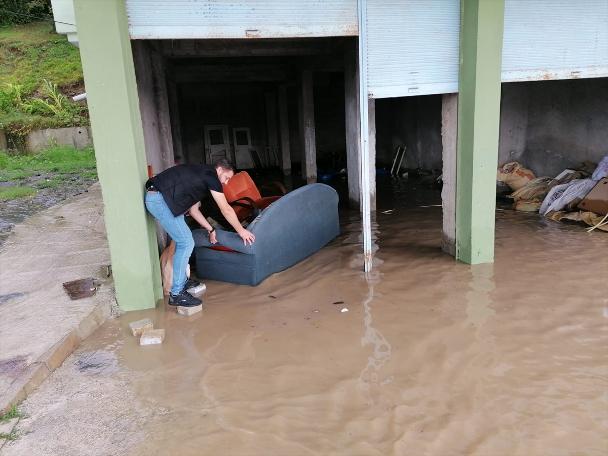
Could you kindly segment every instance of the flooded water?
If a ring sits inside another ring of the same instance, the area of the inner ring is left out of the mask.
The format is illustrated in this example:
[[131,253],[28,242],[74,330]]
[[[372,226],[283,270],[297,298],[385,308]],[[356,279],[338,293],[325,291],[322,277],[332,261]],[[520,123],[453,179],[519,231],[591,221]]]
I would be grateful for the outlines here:
[[[107,418],[138,424],[137,430],[118,429],[107,439],[117,445],[132,431],[139,436],[117,454],[146,455],[546,455],[605,455],[608,451],[608,288],[608,235],[511,211],[497,212],[496,263],[472,267],[460,264],[440,251],[441,207],[416,207],[416,202],[392,205],[389,200],[381,209],[394,209],[388,214],[378,213],[375,228],[377,249],[375,270],[368,278],[361,273],[359,224],[354,216],[345,215],[342,235],[318,254],[253,288],[208,281],[204,312],[190,317],[177,316],[170,308],[132,313],[108,322],[79,349],[73,375],[101,376],[122,376],[133,401],[120,416]],[[128,322],[149,316],[168,333],[162,346],[139,347],[128,331]],[[85,413],[95,415],[99,406],[92,402]],[[149,412],[136,419],[138,407]]]

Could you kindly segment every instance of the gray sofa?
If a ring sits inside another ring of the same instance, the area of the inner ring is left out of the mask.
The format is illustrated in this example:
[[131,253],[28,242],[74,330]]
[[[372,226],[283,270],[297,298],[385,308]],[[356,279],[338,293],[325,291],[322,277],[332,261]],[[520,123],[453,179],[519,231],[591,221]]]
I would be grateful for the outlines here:
[[271,274],[284,270],[316,252],[339,234],[338,203],[338,195],[334,189],[324,184],[317,183],[304,186],[289,193],[267,207],[247,228],[257,237],[255,243],[247,247],[236,233],[218,230],[217,235],[218,243],[214,246],[222,246],[233,251],[223,251],[210,248],[207,230],[193,230],[197,276],[203,279],[209,279],[255,286]]

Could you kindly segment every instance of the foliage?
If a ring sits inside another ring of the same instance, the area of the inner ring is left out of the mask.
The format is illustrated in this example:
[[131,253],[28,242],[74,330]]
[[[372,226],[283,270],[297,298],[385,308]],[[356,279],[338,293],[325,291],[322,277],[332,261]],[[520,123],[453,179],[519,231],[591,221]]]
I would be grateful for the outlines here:
[[52,18],[52,9],[50,0],[0,0],[0,25],[19,24],[29,23],[44,18]]
[[21,154],[9,154],[5,152],[0,152],[0,182],[21,179],[43,172],[73,173],[77,173],[88,176],[92,175],[96,169],[94,152],[92,147],[90,147],[80,150],[67,146],[56,146],[39,153],[31,155]]
[[12,147],[16,147],[31,130],[36,129],[88,125],[88,113],[85,105],[73,102],[64,93],[72,94],[84,91],[82,71],[78,49],[70,44],[65,37],[54,33],[52,26],[46,23],[34,23],[25,25],[6,27],[0,27],[0,128],[7,131]]
[[33,195],[37,193],[37,190],[31,187],[21,186],[9,186],[7,187],[0,187],[0,201],[6,201],[21,198],[28,197]]
[[23,416],[22,412],[18,409],[17,405],[13,405],[7,412],[1,415],[0,416],[0,423],[6,422],[10,421],[15,418],[19,418],[23,417]]

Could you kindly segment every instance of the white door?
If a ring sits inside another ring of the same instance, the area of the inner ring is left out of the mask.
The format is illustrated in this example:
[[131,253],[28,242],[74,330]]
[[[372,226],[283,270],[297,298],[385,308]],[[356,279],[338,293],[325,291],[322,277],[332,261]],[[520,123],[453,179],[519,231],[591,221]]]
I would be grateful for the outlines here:
[[233,140],[235,151],[235,164],[238,169],[249,169],[254,168],[254,163],[251,154],[251,146],[252,148],[251,140],[250,129],[245,127],[235,127],[233,130]]
[[205,149],[205,159],[206,163],[211,165],[215,163],[218,159],[223,158],[233,161],[232,152],[230,144],[227,125],[204,125]]

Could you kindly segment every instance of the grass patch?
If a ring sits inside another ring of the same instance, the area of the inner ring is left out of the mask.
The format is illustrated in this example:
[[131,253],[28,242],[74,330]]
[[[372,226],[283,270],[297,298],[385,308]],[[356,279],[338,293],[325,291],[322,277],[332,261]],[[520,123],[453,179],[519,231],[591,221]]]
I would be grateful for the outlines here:
[[5,414],[0,415],[0,422],[7,422],[15,418],[21,418],[24,416],[22,412],[18,409],[17,405],[13,405]]
[[9,433],[0,433],[0,440],[4,439],[7,440],[12,441],[16,440],[19,436],[16,430],[14,429]]
[[22,179],[44,172],[52,172],[66,174],[79,174],[85,177],[96,177],[95,155],[92,147],[88,147],[84,149],[80,150],[67,146],[56,146],[36,154],[29,155],[23,154],[9,154],[5,152],[0,152],[0,182]]
[[25,93],[33,93],[41,87],[43,79],[47,79],[62,87],[83,82],[83,76],[79,50],[68,42],[67,37],[55,33],[52,22],[37,22],[23,25],[0,27],[0,88],[8,84],[19,84],[23,86]]
[[0,187],[0,201],[6,201],[31,196],[37,193],[37,189],[30,187]]
[[58,176],[56,176],[49,179],[42,180],[35,183],[35,188],[39,189],[52,188],[56,188],[62,185],[66,182],[67,178],[62,175]]

